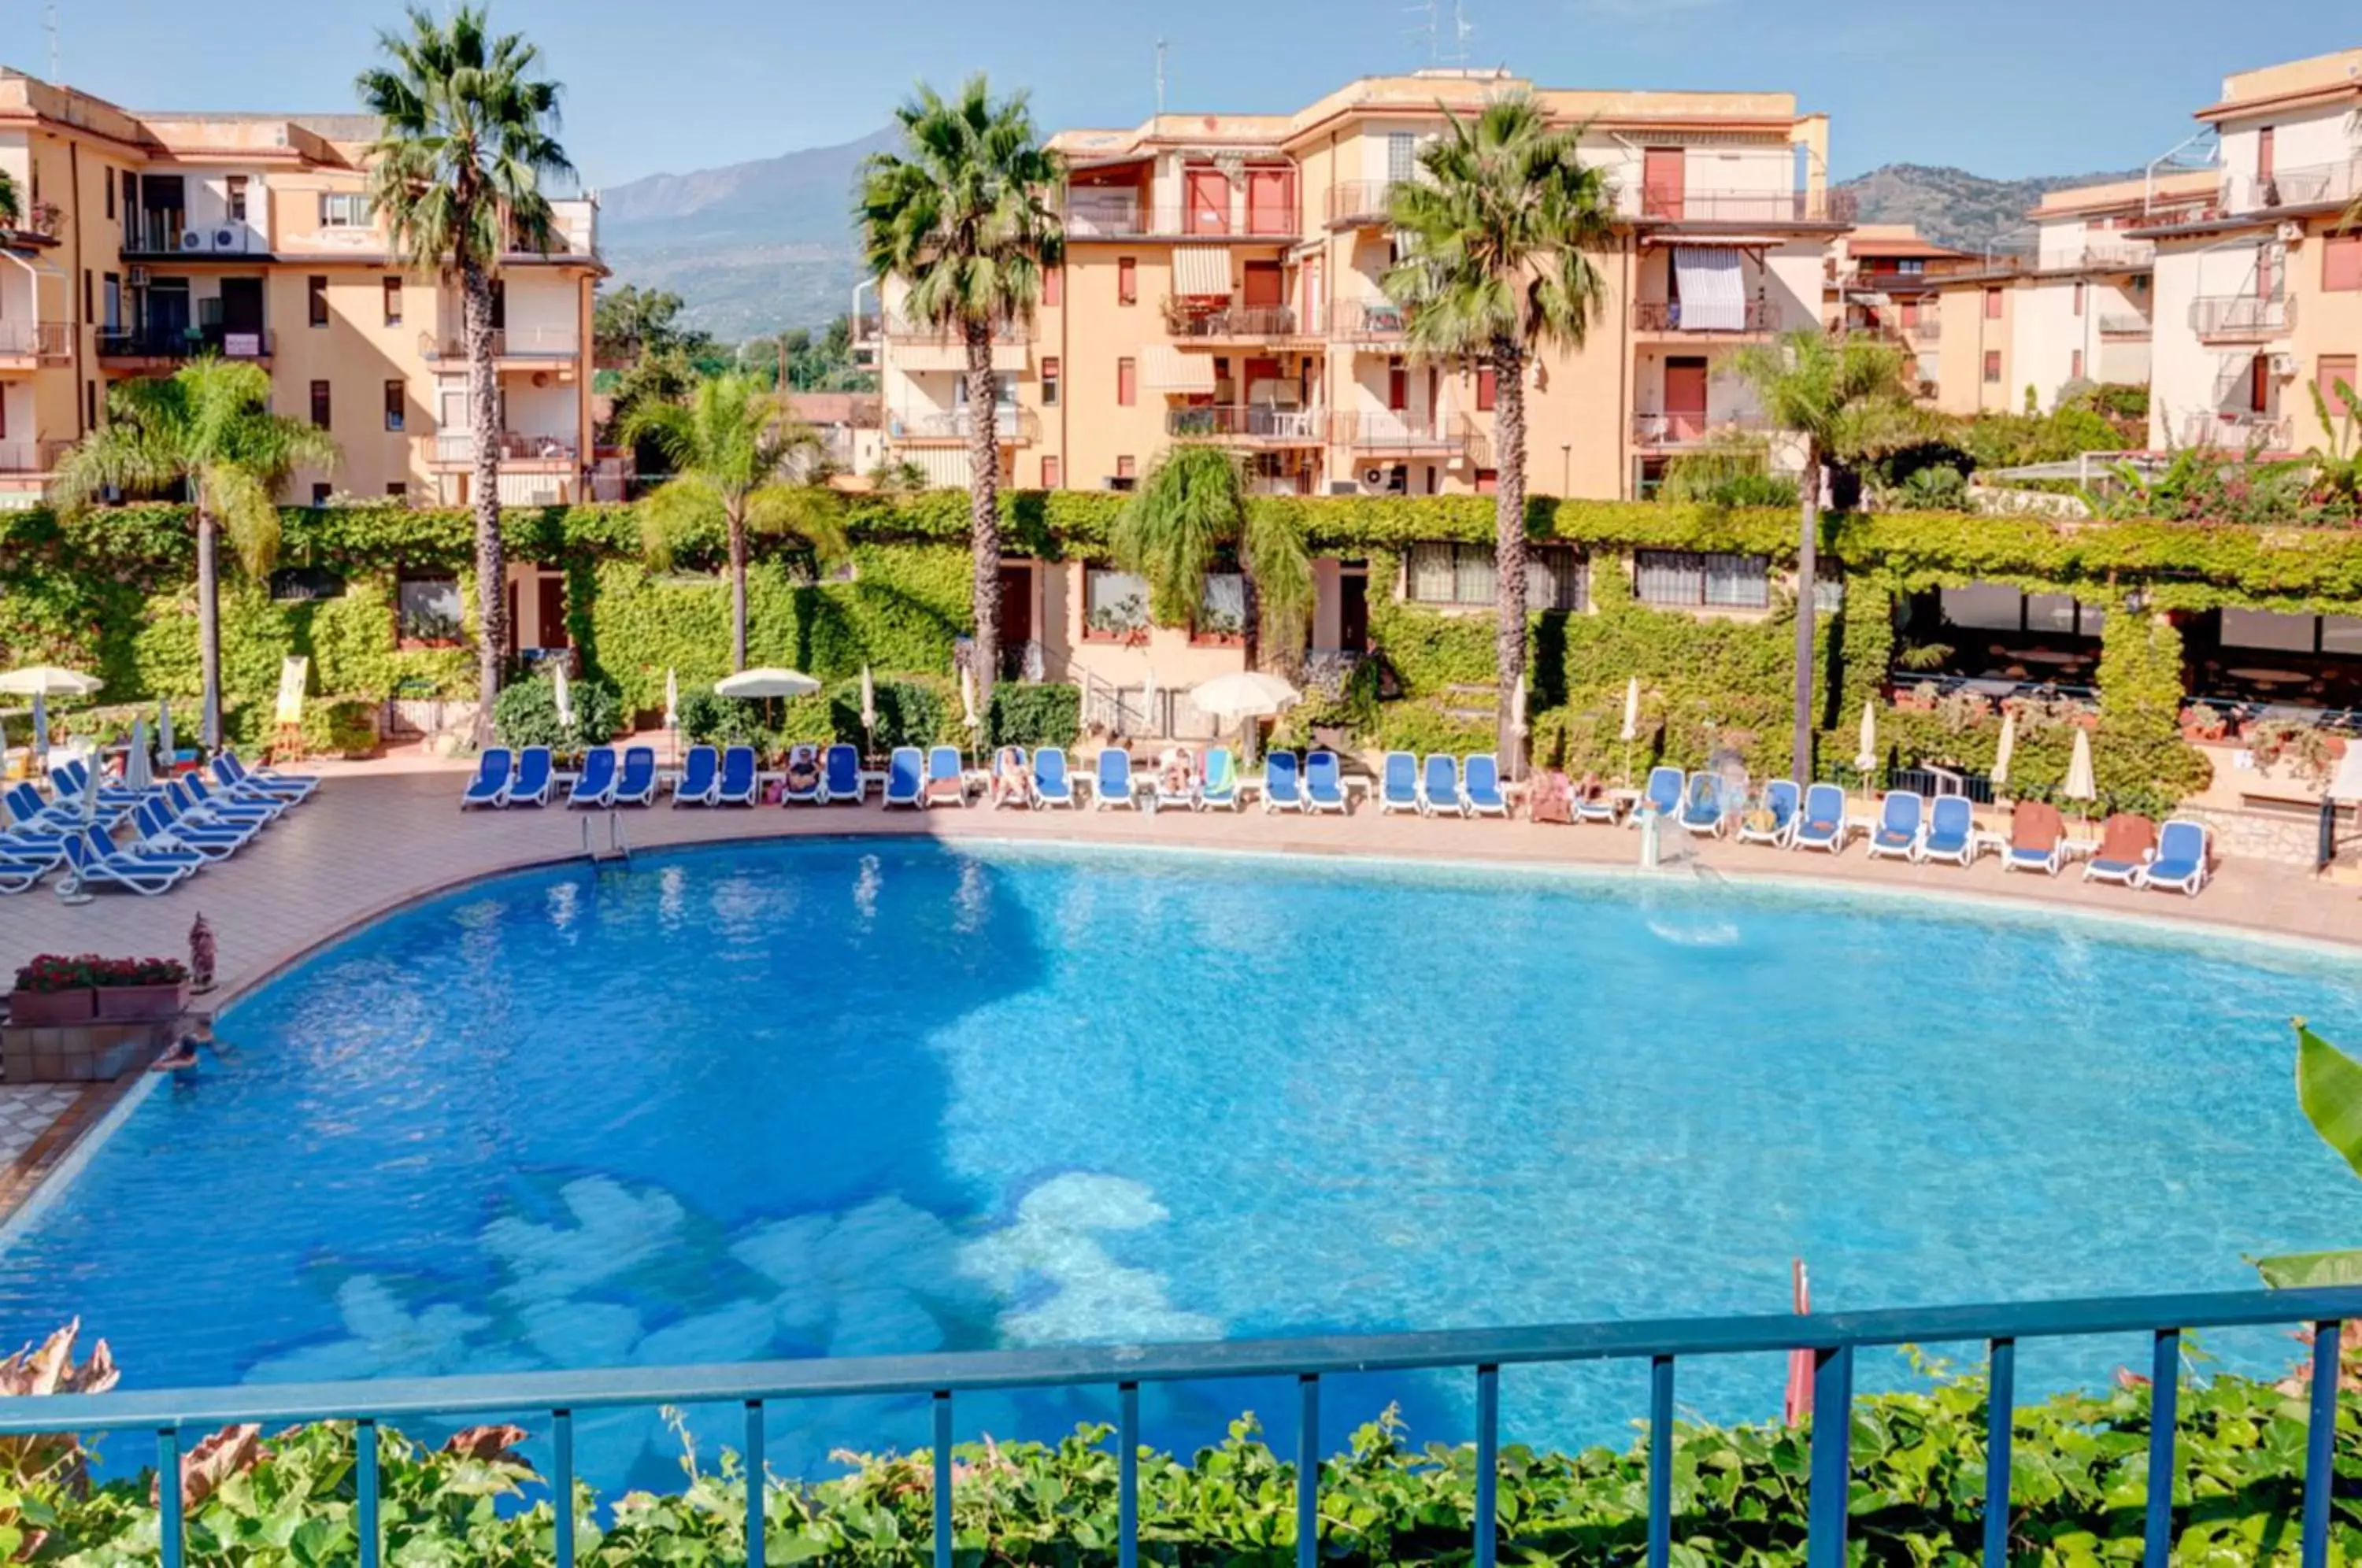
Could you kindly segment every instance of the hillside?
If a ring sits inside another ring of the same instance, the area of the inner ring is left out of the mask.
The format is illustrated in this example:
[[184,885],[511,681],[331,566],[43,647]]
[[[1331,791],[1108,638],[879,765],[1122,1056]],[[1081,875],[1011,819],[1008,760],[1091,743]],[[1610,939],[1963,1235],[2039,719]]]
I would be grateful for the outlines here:
[[1860,222],[1915,225],[1924,237],[1968,249],[2027,245],[2025,213],[2047,193],[2064,187],[2140,178],[2142,171],[2003,180],[1989,179],[1955,168],[1892,163],[1842,182],[1839,188],[1857,193]]

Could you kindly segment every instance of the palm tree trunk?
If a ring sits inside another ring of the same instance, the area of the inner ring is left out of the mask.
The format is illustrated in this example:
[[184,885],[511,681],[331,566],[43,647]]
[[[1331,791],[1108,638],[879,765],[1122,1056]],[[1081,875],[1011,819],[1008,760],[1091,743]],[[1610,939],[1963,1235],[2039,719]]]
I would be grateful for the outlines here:
[[733,671],[744,671],[748,666],[748,533],[743,505],[734,505],[727,516],[727,544],[732,580]]
[[472,463],[471,484],[475,528],[475,561],[479,599],[479,712],[476,730],[480,746],[491,742],[493,709],[501,689],[509,638],[506,611],[505,561],[502,539],[499,491],[498,409],[492,341],[491,278],[480,265],[464,262],[461,269],[463,323],[469,359],[469,401]]
[[966,326],[967,410],[969,420],[970,498],[973,569],[973,612],[976,622],[972,665],[978,716],[986,715],[999,666],[1000,547],[998,494],[999,458],[997,421],[997,376],[992,366],[990,328],[973,321]]
[[1800,785],[1813,782],[1814,685],[1817,527],[1822,456],[1816,442],[1807,439],[1805,471],[1800,477],[1800,525],[1794,663],[1794,722],[1792,740],[1792,778]]
[[1507,335],[1495,337],[1490,355],[1496,383],[1496,746],[1504,767],[1513,779],[1524,776],[1523,745],[1514,717],[1515,692],[1525,676],[1527,655],[1526,433],[1522,347]]
[[[210,511],[200,498],[194,507],[202,702],[201,711],[201,741],[209,747],[219,747],[223,735],[220,676],[220,657],[216,526]],[[192,491],[203,495],[197,483],[192,482]]]
[[1242,604],[1242,656],[1245,668],[1251,670],[1261,668],[1262,638],[1260,592],[1251,566],[1242,545],[1239,559]]

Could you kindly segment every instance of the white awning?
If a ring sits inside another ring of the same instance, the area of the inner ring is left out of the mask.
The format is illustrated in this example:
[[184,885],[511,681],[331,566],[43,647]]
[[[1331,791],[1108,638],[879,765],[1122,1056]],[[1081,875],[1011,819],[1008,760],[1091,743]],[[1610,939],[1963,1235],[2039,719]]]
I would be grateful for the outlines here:
[[1228,298],[1231,292],[1230,255],[1225,248],[1213,247],[1176,247],[1174,252],[1173,286],[1175,296],[1196,298]]
[[1738,331],[1746,327],[1746,300],[1738,250],[1727,246],[1683,248],[1672,257],[1683,330]]
[[1214,360],[1210,355],[1186,353],[1169,345],[1149,345],[1143,368],[1143,384],[1151,391],[1176,393],[1212,393],[1216,387]]

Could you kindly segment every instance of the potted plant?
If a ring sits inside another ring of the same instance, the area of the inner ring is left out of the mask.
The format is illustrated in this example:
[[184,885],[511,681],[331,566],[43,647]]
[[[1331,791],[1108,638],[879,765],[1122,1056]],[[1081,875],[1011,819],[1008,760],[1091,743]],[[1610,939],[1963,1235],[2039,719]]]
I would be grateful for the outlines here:
[[52,1027],[87,1022],[94,1015],[94,994],[89,958],[42,954],[17,971],[10,1006],[10,1022],[17,1026]]
[[189,994],[189,976],[186,966],[177,960],[149,958],[101,960],[91,966],[91,977],[94,990],[94,1016],[99,1020],[116,1021],[164,1021],[177,1017],[186,1009]]

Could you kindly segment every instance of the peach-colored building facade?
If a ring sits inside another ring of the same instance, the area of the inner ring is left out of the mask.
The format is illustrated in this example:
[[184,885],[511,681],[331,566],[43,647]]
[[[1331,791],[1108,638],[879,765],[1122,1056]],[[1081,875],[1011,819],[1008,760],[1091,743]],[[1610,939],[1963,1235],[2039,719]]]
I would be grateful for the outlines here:
[[[364,149],[374,127],[361,116],[143,114],[11,72],[0,74],[0,167],[15,182],[25,218],[0,237],[0,504],[28,504],[41,494],[59,453],[104,418],[107,387],[127,377],[164,373],[200,351],[252,361],[270,371],[276,411],[326,425],[342,447],[337,469],[292,476],[289,501],[402,497],[426,502],[465,502],[472,446],[464,414],[466,370],[457,292],[400,267],[365,195]],[[503,416],[502,499],[514,504],[583,499],[589,491],[591,298],[599,275],[595,199],[556,202],[562,238],[557,254],[511,256],[502,269],[497,344]]]

